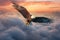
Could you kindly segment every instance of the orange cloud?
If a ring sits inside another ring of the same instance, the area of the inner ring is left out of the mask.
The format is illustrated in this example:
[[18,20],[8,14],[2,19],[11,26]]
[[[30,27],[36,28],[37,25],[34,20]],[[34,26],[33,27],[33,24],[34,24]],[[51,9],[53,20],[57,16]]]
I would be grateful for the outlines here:
[[[23,6],[30,12],[35,12],[33,13],[38,12],[36,13],[45,12],[51,12],[56,11],[60,11],[60,4],[59,3],[51,2],[19,2],[21,3],[16,3]],[[10,11],[14,11],[15,10],[12,6],[12,4],[8,4],[7,6],[0,6],[0,8],[4,8],[10,10]]]
[[60,4],[52,2],[29,2],[31,3],[26,3],[22,6],[25,6],[27,9],[28,10],[31,12],[48,12],[59,11],[60,9]]

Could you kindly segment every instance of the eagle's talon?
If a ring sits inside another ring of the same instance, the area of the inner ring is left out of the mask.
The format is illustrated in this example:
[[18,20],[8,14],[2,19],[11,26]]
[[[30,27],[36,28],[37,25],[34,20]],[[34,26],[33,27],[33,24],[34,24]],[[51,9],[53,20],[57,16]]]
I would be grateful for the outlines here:
[[26,24],[27,25],[29,25],[28,21]]

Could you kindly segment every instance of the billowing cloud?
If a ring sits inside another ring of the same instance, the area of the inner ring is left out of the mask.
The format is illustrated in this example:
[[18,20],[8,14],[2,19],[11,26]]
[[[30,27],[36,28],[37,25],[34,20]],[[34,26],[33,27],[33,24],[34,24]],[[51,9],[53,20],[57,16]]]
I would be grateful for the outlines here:
[[[26,26],[23,22],[23,21],[18,18],[6,16],[2,15],[1,17],[0,15],[0,40],[60,40],[60,31],[59,31],[60,29],[59,25],[60,27],[60,18],[56,19],[57,18],[53,18],[53,21],[54,19],[53,23],[48,24],[44,23],[46,24],[39,23],[41,24],[37,23],[32,23],[32,25],[30,25]],[[11,14],[11,16],[12,16],[12,15]],[[54,16],[54,15],[53,14],[53,16]],[[56,34],[57,34],[57,35],[56,36]]]

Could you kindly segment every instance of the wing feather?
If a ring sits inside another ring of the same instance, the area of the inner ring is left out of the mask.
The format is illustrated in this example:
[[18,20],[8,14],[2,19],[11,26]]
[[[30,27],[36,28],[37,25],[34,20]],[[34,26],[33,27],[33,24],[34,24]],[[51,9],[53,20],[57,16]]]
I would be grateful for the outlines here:
[[31,19],[31,15],[30,14],[27,10],[27,9],[22,6],[20,6],[15,3],[13,3],[14,8],[20,13],[24,16],[23,17],[29,20]]

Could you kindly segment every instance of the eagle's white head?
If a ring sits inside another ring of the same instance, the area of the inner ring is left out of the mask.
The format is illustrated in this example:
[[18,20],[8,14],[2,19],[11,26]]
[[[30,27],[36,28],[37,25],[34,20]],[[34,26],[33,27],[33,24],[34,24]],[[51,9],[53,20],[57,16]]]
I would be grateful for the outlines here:
[[36,17],[35,16],[31,16],[32,19]]

